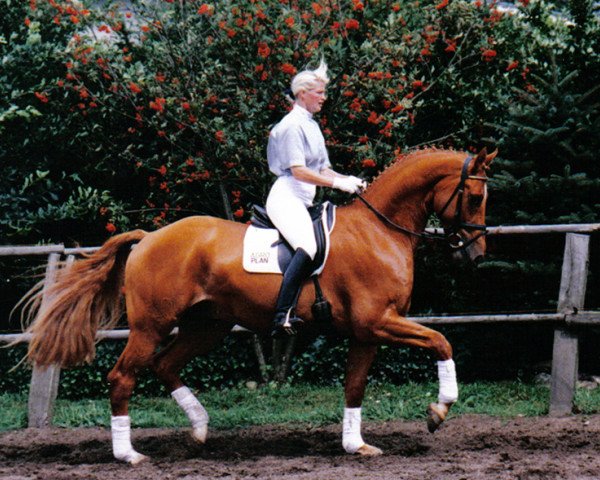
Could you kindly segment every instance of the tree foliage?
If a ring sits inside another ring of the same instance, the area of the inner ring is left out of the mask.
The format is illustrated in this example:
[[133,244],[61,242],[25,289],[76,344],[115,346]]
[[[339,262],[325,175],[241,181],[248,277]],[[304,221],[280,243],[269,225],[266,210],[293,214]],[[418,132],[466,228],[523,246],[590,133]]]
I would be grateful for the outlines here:
[[[447,1],[398,2],[343,0],[333,2],[268,0],[203,2],[135,1],[129,6],[51,0],[23,2],[2,0],[8,15],[3,16],[1,50],[3,62],[0,109],[0,156],[5,166],[0,197],[2,237],[5,242],[59,241],[91,243],[101,241],[108,234],[133,227],[155,228],[192,213],[224,214],[220,194],[225,193],[237,219],[246,220],[249,203],[262,202],[272,180],[265,166],[265,145],[269,128],[290,108],[283,93],[295,72],[326,58],[333,78],[328,91],[329,99],[320,119],[335,168],[370,178],[407,148],[427,144],[475,150],[488,139],[500,147],[502,172],[495,185],[502,207],[491,205],[493,221],[502,223],[598,219],[598,205],[580,198],[598,189],[597,146],[598,24],[589,1],[574,1],[559,15],[545,1],[522,2],[518,13],[507,13],[483,2]],[[572,197],[540,216],[540,204],[563,185]],[[526,207],[516,208],[515,184],[520,192],[527,190]],[[539,192],[527,188],[538,174],[547,180]]]
[[[68,0],[0,0],[0,165],[0,241],[7,244],[50,242],[97,245],[114,233],[138,227],[154,229],[190,214],[225,215],[223,196],[238,221],[247,221],[249,205],[262,202],[273,179],[266,168],[265,154],[268,130],[290,108],[283,94],[295,72],[326,59],[332,77],[324,110],[318,115],[335,169],[371,179],[405,150],[429,144],[472,151],[486,145],[500,151],[493,168],[488,209],[488,224],[515,224],[599,222],[600,214],[599,130],[600,24],[592,0],[571,0],[552,4],[544,0],[519,0],[514,11],[505,11],[492,2],[456,0],[247,0],[143,0],[122,4]],[[448,267],[445,252],[427,245],[419,252],[413,312],[554,309],[560,272],[562,241],[554,237],[525,243],[514,239],[490,240],[491,260],[472,271]],[[449,330],[449,338],[472,346],[456,354],[468,358],[486,345],[486,335],[514,339],[495,330],[467,339],[463,328]],[[592,278],[587,287],[592,291],[598,280]],[[304,366],[303,374],[312,375],[311,366]],[[404,375],[399,365],[392,375]],[[347,200],[329,191],[334,200]]]

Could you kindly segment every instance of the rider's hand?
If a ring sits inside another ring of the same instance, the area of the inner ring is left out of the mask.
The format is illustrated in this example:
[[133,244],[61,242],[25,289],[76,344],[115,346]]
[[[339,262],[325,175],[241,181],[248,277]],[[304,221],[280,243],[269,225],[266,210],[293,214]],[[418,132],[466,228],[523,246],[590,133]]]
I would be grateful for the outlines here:
[[342,177],[335,176],[333,180],[333,188],[335,188],[351,194],[358,193],[366,188],[366,181],[354,176]]

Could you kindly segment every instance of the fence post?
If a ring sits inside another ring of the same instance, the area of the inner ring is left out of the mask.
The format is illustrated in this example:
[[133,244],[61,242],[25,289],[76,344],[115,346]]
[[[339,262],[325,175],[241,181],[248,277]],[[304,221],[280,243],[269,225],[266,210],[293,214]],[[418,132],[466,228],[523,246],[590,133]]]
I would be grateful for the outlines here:
[[[60,373],[60,367],[56,365],[52,365],[45,368],[41,368],[34,364],[32,373],[29,396],[28,407],[28,426],[31,428],[45,428],[52,424],[53,407],[57,396]],[[44,283],[44,292],[40,309],[41,311],[49,301],[47,294],[49,287],[54,283],[59,265],[60,254],[56,253],[51,253],[48,258],[48,261]],[[67,267],[73,262],[74,258],[71,254],[68,259],[67,263]]]
[[[555,329],[553,352],[550,409],[550,415],[558,416],[572,413],[573,401],[578,373],[578,359],[579,353],[578,334],[571,328],[567,326]],[[566,237],[558,304],[558,311],[562,313],[575,313],[584,307],[589,260],[589,246],[590,236],[585,234],[568,233]]]

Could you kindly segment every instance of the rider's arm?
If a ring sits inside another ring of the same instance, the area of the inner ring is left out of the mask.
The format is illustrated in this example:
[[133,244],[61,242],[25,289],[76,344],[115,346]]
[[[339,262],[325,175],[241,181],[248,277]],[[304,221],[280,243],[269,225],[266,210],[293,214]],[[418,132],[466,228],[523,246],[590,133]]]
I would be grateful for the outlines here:
[[292,166],[291,170],[293,177],[298,180],[301,181],[319,186],[332,187],[333,185],[333,179],[336,174],[332,170],[328,169],[321,170],[321,172],[316,172],[305,166]]

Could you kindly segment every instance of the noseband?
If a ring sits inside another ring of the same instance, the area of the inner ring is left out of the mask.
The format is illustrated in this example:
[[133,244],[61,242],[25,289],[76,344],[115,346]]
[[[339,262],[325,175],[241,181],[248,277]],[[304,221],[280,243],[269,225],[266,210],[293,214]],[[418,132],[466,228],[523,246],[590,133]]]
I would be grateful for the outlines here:
[[[482,236],[487,235],[487,228],[485,224],[476,224],[464,222],[462,218],[462,210],[463,196],[466,180],[471,179],[486,182],[488,178],[485,176],[468,175],[468,167],[472,157],[468,156],[465,160],[462,167],[460,180],[458,184],[442,209],[437,214],[440,218],[444,213],[454,198],[457,197],[455,211],[453,221],[445,235],[447,241],[451,248],[456,249],[465,249]],[[466,241],[460,234],[461,228],[468,231],[479,230],[481,233]]]
[[[456,206],[453,221],[449,228],[444,228],[444,235],[426,232],[416,232],[401,226],[397,224],[380,212],[360,194],[356,196],[379,218],[385,223],[397,230],[420,238],[424,238],[440,240],[445,240],[452,249],[459,249],[464,250],[482,236],[487,235],[487,228],[485,224],[476,224],[464,222],[462,216],[462,206],[465,183],[468,179],[486,182],[489,177],[483,176],[468,175],[468,166],[473,157],[469,156],[465,159],[462,167],[460,180],[453,192],[443,207],[437,214],[440,218],[456,196]],[[470,239],[463,238],[460,233],[461,228],[468,231],[477,230],[482,232]]]

